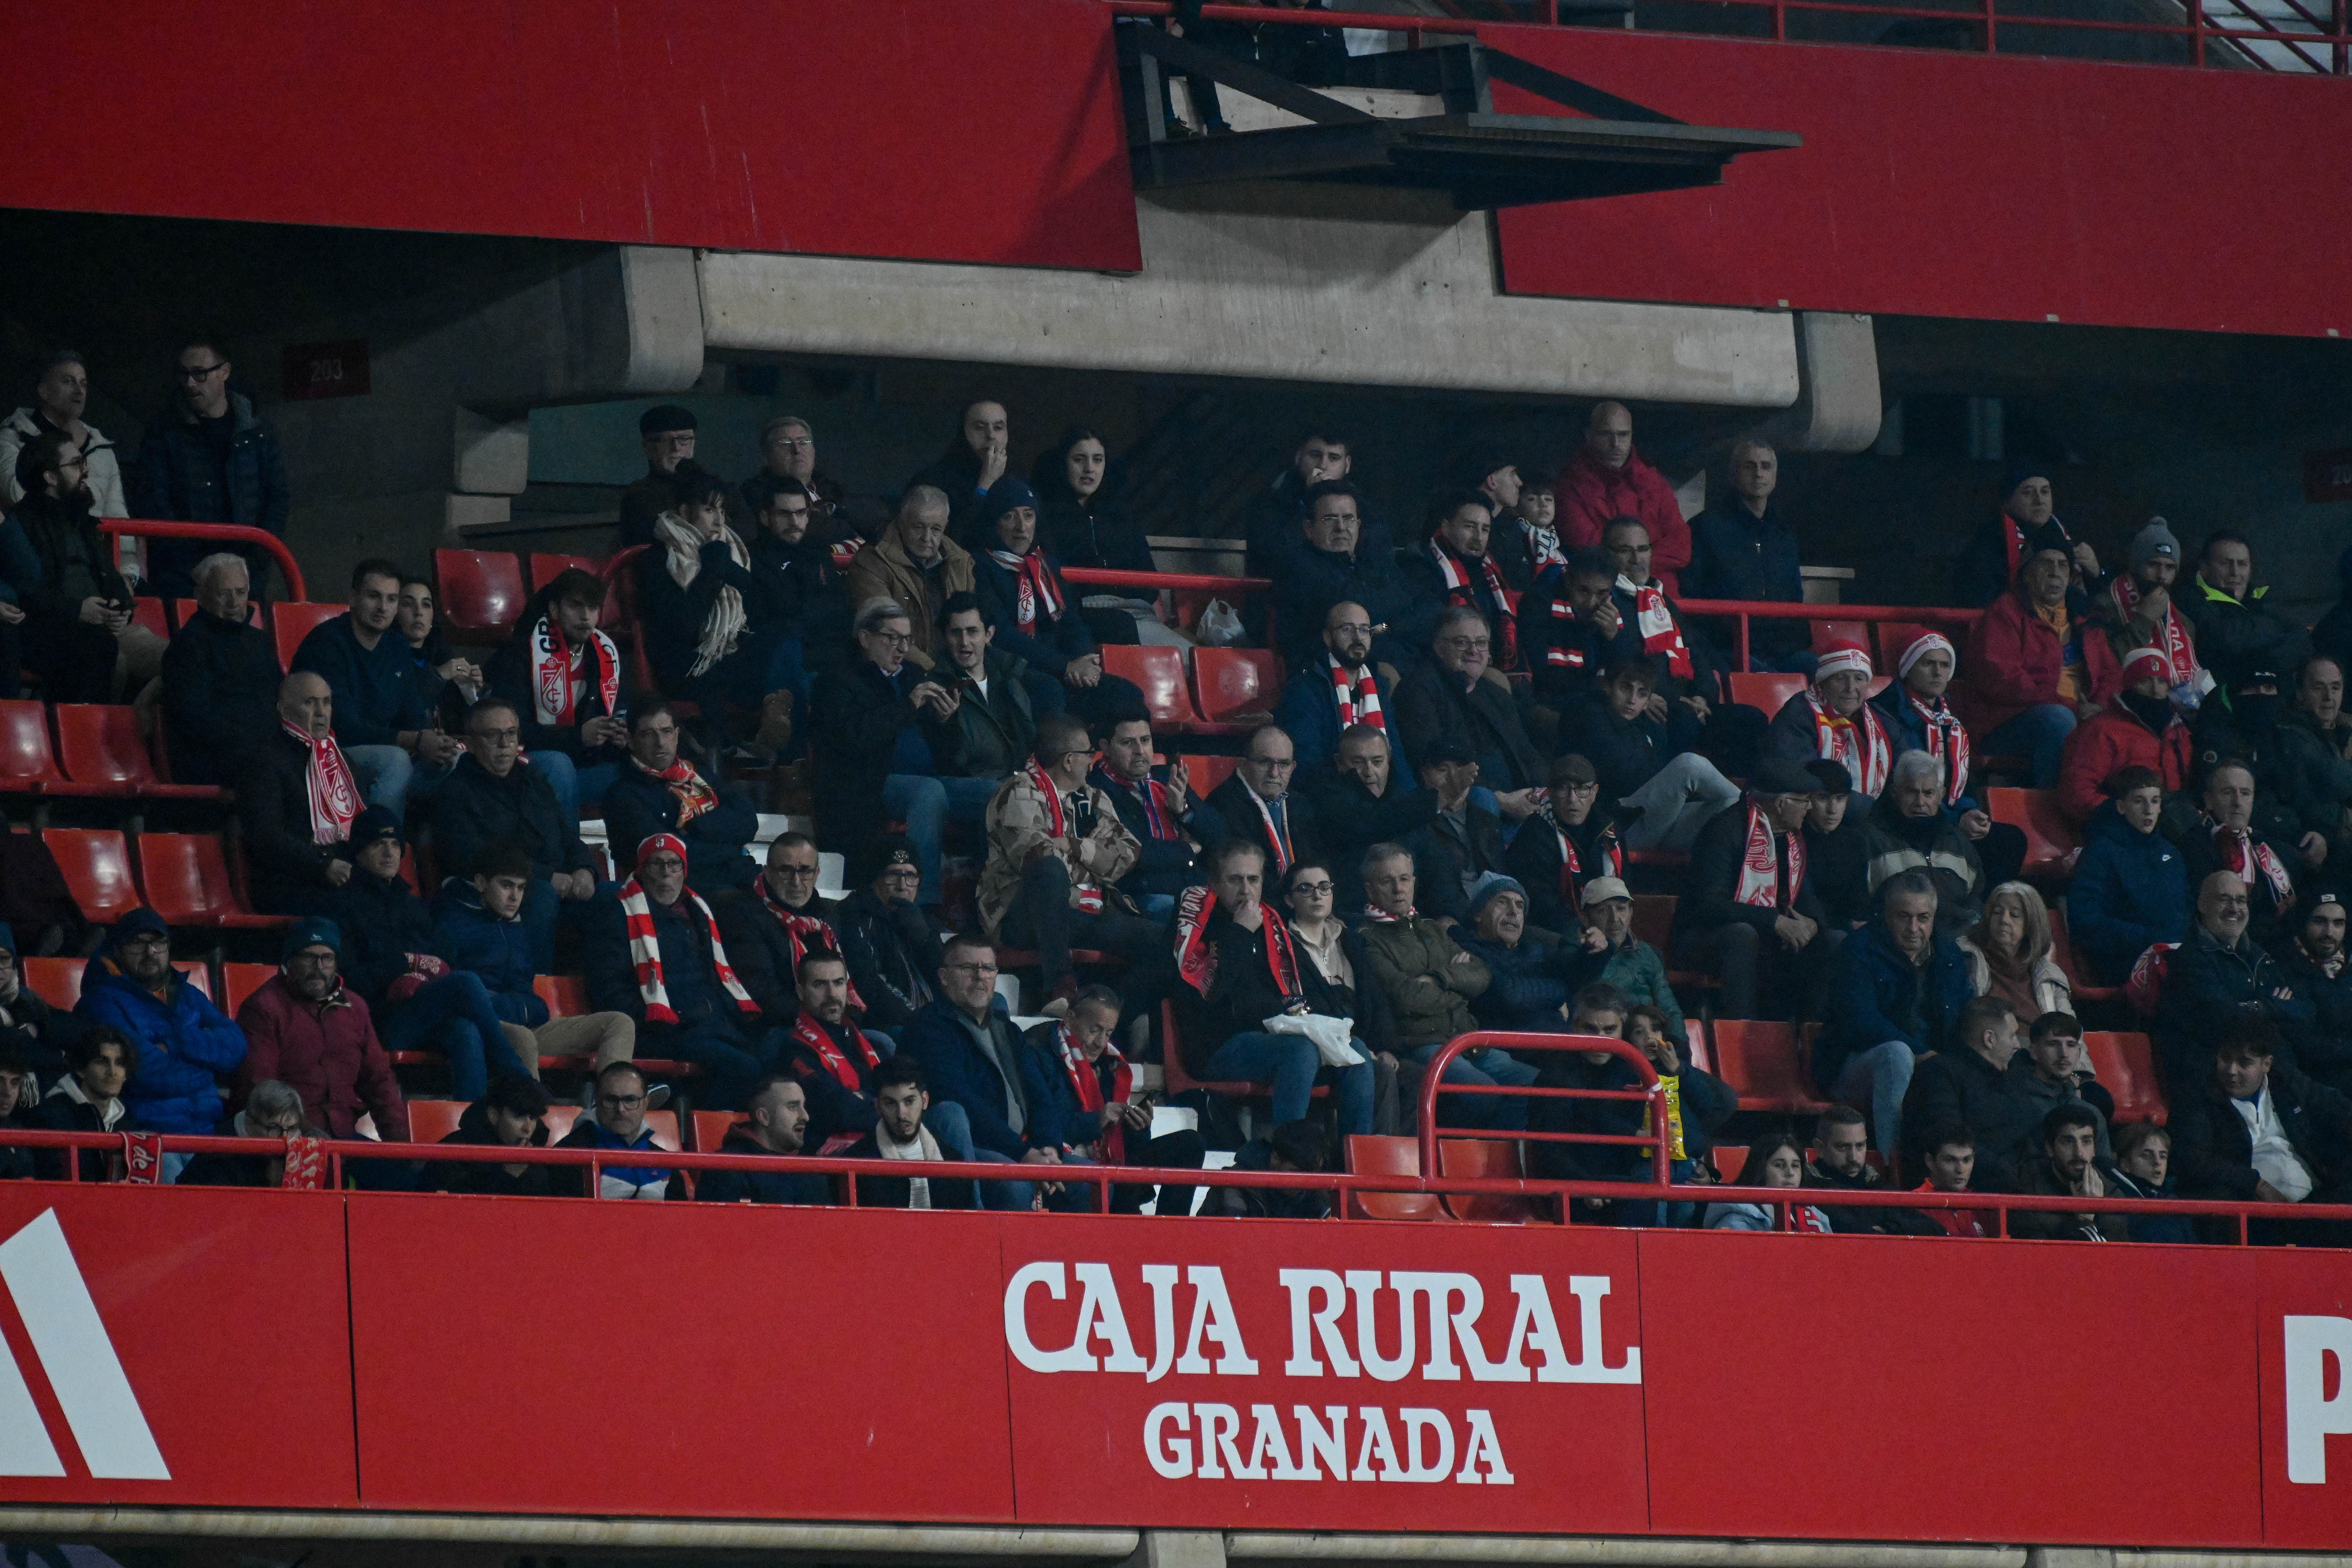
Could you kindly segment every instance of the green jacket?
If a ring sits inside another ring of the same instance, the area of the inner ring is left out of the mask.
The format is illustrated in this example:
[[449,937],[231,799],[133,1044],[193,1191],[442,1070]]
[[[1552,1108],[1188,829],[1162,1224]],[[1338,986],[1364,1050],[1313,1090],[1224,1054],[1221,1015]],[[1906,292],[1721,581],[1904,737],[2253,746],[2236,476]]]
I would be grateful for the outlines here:
[[1477,1028],[1468,1000],[1483,994],[1490,983],[1490,973],[1484,962],[1464,951],[1440,924],[1418,914],[1405,921],[1368,921],[1360,927],[1372,979],[1379,984],[1394,1009],[1397,1044],[1409,1051],[1437,1044]]
[[1622,991],[1632,1005],[1652,1004],[1666,1016],[1670,1035],[1679,1048],[1688,1048],[1685,1017],[1667,977],[1664,963],[1657,948],[1630,935],[1626,943],[1612,953],[1600,979]]

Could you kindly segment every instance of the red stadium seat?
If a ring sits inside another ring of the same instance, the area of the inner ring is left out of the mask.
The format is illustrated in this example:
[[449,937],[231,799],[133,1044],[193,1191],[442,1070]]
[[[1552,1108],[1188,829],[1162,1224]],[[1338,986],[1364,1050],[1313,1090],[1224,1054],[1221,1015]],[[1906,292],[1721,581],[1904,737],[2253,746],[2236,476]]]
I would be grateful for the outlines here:
[[1234,773],[1239,759],[1226,756],[1208,755],[1183,755],[1173,759],[1185,764],[1190,784],[1190,794],[1204,798]]
[[209,999],[214,998],[215,991],[210,966],[205,963],[175,965],[179,972],[194,989]]
[[1272,650],[1202,647],[1192,650],[1192,689],[1195,710],[1203,718],[1202,733],[1245,733],[1271,721],[1272,710],[1282,686],[1279,663]]
[[125,705],[60,704],[55,709],[60,760],[67,776],[85,790],[154,798],[218,798],[222,791],[214,786],[167,784],[159,777],[140,734],[135,709]]
[[[1362,1174],[1420,1176],[1418,1141],[1410,1136],[1351,1134],[1346,1139],[1347,1170]],[[1351,1192],[1349,1197],[1349,1217],[1427,1222],[1447,1218],[1438,1197],[1433,1194]]]
[[1715,1019],[1708,1028],[1717,1075],[1738,1094],[1740,1110],[1812,1115],[1827,1108],[1827,1102],[1816,1098],[1807,1075],[1793,1025],[1777,1021]]
[[1182,651],[1174,647],[1111,645],[1101,649],[1107,673],[1118,675],[1140,687],[1154,725],[1181,731],[1198,731],[1203,723],[1191,703]]
[[601,576],[606,565],[604,558],[572,554],[535,552],[529,556],[529,582],[530,592],[535,595],[545,588],[563,571],[578,568]]
[[572,1131],[583,1110],[579,1105],[559,1103],[551,1103],[542,1118],[542,1124],[546,1130],[550,1145],[558,1143]]
[[150,631],[159,637],[168,640],[171,635],[171,629],[166,617],[166,606],[162,599],[142,595],[133,597],[133,623]]
[[275,605],[270,611],[272,631],[281,670],[290,670],[301,642],[320,624],[349,612],[346,605],[301,602],[285,602]]
[[2071,878],[2072,858],[2081,848],[2079,834],[2059,808],[2055,791],[2001,787],[1987,791],[1989,810],[1994,820],[2018,826],[2027,837],[2027,849],[2021,871],[2030,879],[2063,881]]
[[2084,1039],[2086,1054],[2098,1082],[2107,1089],[2116,1104],[2116,1121],[2118,1125],[2150,1120],[2162,1126],[2168,1120],[2168,1110],[2155,1068],[2149,1038],[2146,1034],[2126,1032],[2085,1032]]
[[40,837],[59,867],[77,904],[87,920],[99,924],[110,924],[141,906],[124,835],[113,830],[44,829]]
[[1776,714],[1786,702],[1805,689],[1808,683],[1803,675],[1790,673],[1757,672],[1731,672],[1728,677],[1733,702],[1760,709],[1769,716]]
[[224,998],[221,1009],[233,1018],[248,997],[279,972],[277,966],[266,963],[228,962],[222,964]]
[[2123,996],[2123,987],[2100,985],[2092,981],[2073,952],[2063,907],[2053,904],[2048,910],[2053,942],[2052,957],[2067,976],[2076,1000],[2114,1000]]
[[[1195,1079],[1184,1065],[1184,1051],[1172,1003],[1162,1001],[1163,1070],[1166,1094],[1171,1097],[1195,1089],[1238,1099],[1263,1100],[1270,1098],[1272,1082],[1257,1083],[1241,1080],[1206,1080]],[[1328,1098],[1328,1089],[1318,1086],[1311,1093],[1317,1099]]]
[[[1441,1139],[1438,1145],[1440,1174],[1446,1177],[1518,1179],[1525,1175],[1521,1156],[1524,1146],[1518,1140]],[[1544,1217],[1539,1200],[1517,1195],[1454,1193],[1442,1196],[1445,1208],[1458,1221],[1479,1223],[1511,1224],[1543,1223]]]
[[534,978],[534,992],[548,1005],[551,1016],[567,1017],[583,1016],[594,1010],[588,999],[584,978],[577,975],[539,975]]
[[1717,1144],[1713,1147],[1712,1152],[1717,1171],[1725,1184],[1738,1184],[1739,1177],[1745,1167],[1748,1152],[1748,1146]]
[[35,956],[19,959],[25,984],[37,995],[55,1008],[70,1011],[79,1000],[82,980],[89,960],[80,958]]
[[1870,628],[1868,623],[1852,620],[1827,619],[1810,622],[1811,648],[1816,652],[1823,652],[1841,642],[1859,646],[1867,654],[1871,648]]
[[152,906],[173,927],[231,930],[265,930],[290,924],[289,917],[258,915],[246,907],[231,882],[227,860],[219,839],[212,835],[149,833],[139,836],[138,849],[143,881]]
[[693,1137],[693,1150],[699,1152],[715,1152],[719,1151],[729,1131],[735,1125],[749,1122],[749,1112],[697,1110],[692,1112],[690,1126]]
[[528,601],[520,560],[511,552],[436,549],[434,555],[440,614],[452,640],[474,644],[492,644],[504,641]]
[[419,1143],[438,1142],[457,1130],[460,1119],[469,1102],[461,1100],[410,1099],[406,1101],[412,1142]]
[[[1901,653],[1921,635],[1935,628],[1917,623],[1883,622],[1876,626],[1877,641],[1875,667],[1881,673],[1895,674]],[[1958,647],[1961,639],[1949,631],[1943,634]]]
[[67,783],[57,764],[50,742],[46,707],[40,700],[0,700],[0,793],[42,795],[58,792]]

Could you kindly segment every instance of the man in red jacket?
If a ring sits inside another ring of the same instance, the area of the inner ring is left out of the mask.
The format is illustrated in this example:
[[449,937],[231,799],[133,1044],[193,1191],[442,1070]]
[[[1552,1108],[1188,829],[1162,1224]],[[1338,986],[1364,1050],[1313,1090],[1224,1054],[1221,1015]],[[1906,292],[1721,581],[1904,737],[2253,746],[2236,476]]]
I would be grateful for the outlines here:
[[1607,524],[1617,516],[1634,517],[1648,531],[1654,549],[1652,565],[1656,580],[1668,596],[1679,595],[1678,572],[1692,562],[1692,536],[1671,484],[1634,451],[1631,412],[1621,403],[1605,400],[1593,409],[1580,449],[1561,472],[1557,488],[1557,530],[1562,542],[1570,547],[1601,545]]
[[2171,704],[2170,668],[2163,647],[2149,644],[2132,650],[2123,660],[2123,685],[2110,704],[2076,727],[2063,743],[2058,787],[2060,806],[2074,823],[2085,823],[2105,798],[2103,784],[2124,767],[2145,766],[2158,773],[2168,795],[2187,788],[2194,763],[2191,729]]
[[[275,1079],[289,1085],[332,1139],[353,1140],[361,1114],[372,1114],[379,1139],[405,1143],[410,1136],[407,1110],[389,1058],[375,1034],[367,1005],[345,986],[339,973],[341,932],[333,921],[314,918],[297,921],[288,932],[279,973],[259,987],[240,1007],[236,1020],[247,1037],[248,1050],[239,1076],[239,1100],[255,1083]],[[361,1186],[379,1189],[402,1186],[406,1166],[364,1160],[349,1167]]]
[[1970,631],[1960,668],[1968,673],[1966,689],[1955,693],[1963,717],[1987,753],[2030,754],[2034,788],[2050,788],[2057,784],[2063,744],[2078,721],[2099,710],[2091,698],[2095,674],[2087,662],[2105,654],[2106,642],[2087,621],[2085,599],[2071,586],[2074,564],[2070,542],[2060,530],[2047,525],[2032,538],[2014,588],[1990,604]]

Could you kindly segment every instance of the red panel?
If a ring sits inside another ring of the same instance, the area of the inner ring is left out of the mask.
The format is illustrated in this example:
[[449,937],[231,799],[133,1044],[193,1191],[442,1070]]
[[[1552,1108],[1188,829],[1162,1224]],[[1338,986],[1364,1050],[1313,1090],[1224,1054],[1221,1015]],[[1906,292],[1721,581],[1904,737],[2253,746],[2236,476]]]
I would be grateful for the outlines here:
[[[2316,1253],[2296,1259],[2273,1251],[2257,1258],[2256,1335],[2261,1365],[2262,1449],[2266,1544],[2275,1547],[2340,1551],[2352,1537],[2352,1267],[2342,1253]],[[2307,1429],[2317,1429],[2323,1471],[2311,1470],[2307,1452],[2299,1480],[2288,1447],[2290,1410]],[[2298,1325],[2298,1386],[2291,1395],[2287,1386],[2287,1320],[2291,1317],[2319,1320]]]
[[[351,1266],[366,1504],[374,1508],[735,1517],[1009,1521],[1013,1510],[994,1223],[941,1214],[508,1199],[359,1196],[351,1199]],[[552,1374],[529,1370],[536,1347],[559,1347]]]
[[[2263,1530],[2253,1344],[2242,1327],[2256,1278],[2247,1254],[2190,1248],[1649,1231],[1640,1237],[1653,1526],[1661,1534],[1985,1540],[2200,1546],[2245,1542]],[[2164,1409],[2195,1417],[2137,1424],[2118,1442],[2116,1399],[2127,1390],[2159,1390]]]
[[131,0],[104,29],[58,29],[13,107],[22,121],[57,128],[58,154],[0,169],[0,205],[766,250],[1133,269],[1140,265],[1107,8],[1085,0],[990,0],[986,25],[944,0],[408,0],[255,6],[232,0]]
[[[2352,308],[2336,275],[2309,258],[2352,253],[2352,205],[2315,196],[2352,188],[2352,92],[2342,80],[2233,71],[1527,27],[1486,27],[1481,36],[1508,51],[1693,123],[1799,132],[1803,148],[1742,156],[1719,187],[1509,210],[1499,216],[1507,285],[1518,293],[2304,335],[2352,330]],[[1512,112],[1564,112],[1498,82],[1496,107]]]
[[[341,1201],[331,1194],[79,1187],[11,1183],[0,1190],[0,1264],[29,1244],[7,1279],[5,1347],[28,1381],[48,1439],[68,1472],[63,1478],[8,1477],[5,1495],[11,1503],[77,1502],[152,1506],[345,1507],[357,1502]],[[88,1430],[69,1421],[59,1397],[100,1397],[111,1381],[100,1359],[36,1353],[26,1321],[47,1310],[86,1325],[69,1289],[78,1270],[136,1408],[119,1405]],[[97,1479],[91,1472],[136,1447],[142,1420],[169,1479]],[[73,1268],[47,1268],[55,1255],[43,1215],[52,1211]]]
[[[1476,1281],[1484,1304],[1473,1325],[1489,1366],[1502,1363],[1522,1301],[1513,1277],[1539,1276],[1561,1342],[1555,1357],[1522,1351],[1525,1368],[1591,1361],[1623,1368],[1636,1339],[1640,1302],[1633,1237],[1616,1232],[1381,1226],[1370,1222],[1196,1227],[1179,1237],[1160,1222],[1075,1219],[1004,1226],[1007,1332],[1017,1317],[1009,1289],[1025,1265],[1059,1268],[1065,1298],[1055,1301],[1048,1279],[1020,1292],[1028,1340],[1045,1353],[1073,1348],[1087,1291],[1077,1270],[1089,1263],[1108,1268],[1136,1369],[1038,1372],[1018,1354],[1009,1373],[1023,1521],[1220,1528],[1632,1532],[1646,1529],[1642,1386],[1635,1384],[1482,1380],[1450,1326],[1444,1362],[1433,1359],[1429,1296],[1413,1298],[1416,1356],[1389,1382],[1363,1371],[1349,1378],[1315,1329],[1303,1347],[1282,1270],[1320,1271],[1329,1282],[1370,1270],[1378,1348],[1401,1359],[1397,1271],[1429,1271]],[[1582,1346],[1571,1276],[1606,1277],[1601,1352]],[[1341,1406],[1349,1479],[1307,1457],[1299,1407],[1327,1434]],[[1243,1354],[1234,1357],[1208,1331],[1221,1321],[1213,1312],[1194,1330],[1208,1287],[1202,1269],[1218,1270]],[[1363,1354],[1356,1304],[1347,1300],[1331,1325],[1350,1358]],[[1479,1422],[1492,1431],[1508,1482],[1469,1454]],[[1161,1320],[1144,1266],[1180,1268]],[[1259,1450],[1262,1415],[1294,1472],[1312,1468],[1318,1479],[1277,1479],[1274,1446]],[[1393,1440],[1395,1465],[1366,1448],[1376,1422]],[[1373,1477],[1417,1468],[1425,1485],[1378,1485]],[[1098,1331],[1088,1342],[1098,1361],[1117,1353]],[[1449,1322],[1468,1312],[1462,1295],[1448,1295]],[[1302,1351],[1321,1375],[1289,1374]],[[1235,1464],[1269,1472],[1257,1479],[1234,1476]],[[1230,1418],[1230,1452],[1213,1442]],[[1185,1370],[1196,1331],[1201,1365]],[[1157,1415],[1160,1461],[1149,1457]]]

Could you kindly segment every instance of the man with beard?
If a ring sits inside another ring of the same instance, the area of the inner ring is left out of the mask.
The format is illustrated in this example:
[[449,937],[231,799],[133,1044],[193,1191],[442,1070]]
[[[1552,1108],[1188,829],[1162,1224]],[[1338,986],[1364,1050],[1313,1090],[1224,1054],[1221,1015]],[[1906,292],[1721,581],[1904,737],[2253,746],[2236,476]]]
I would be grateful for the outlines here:
[[1229,830],[1221,816],[1192,790],[1188,772],[1181,759],[1161,767],[1153,763],[1154,741],[1148,715],[1138,711],[1118,715],[1106,731],[1097,731],[1101,760],[1088,773],[1087,783],[1109,798],[1121,822],[1139,843],[1137,862],[1117,884],[1152,920],[1171,913],[1177,895],[1201,879],[1196,857],[1203,847],[1222,839]]
[[2294,1046],[2295,1063],[2305,1074],[2341,1092],[2352,1093],[2352,963],[2347,954],[2347,905],[2343,895],[2330,888],[2310,892],[2304,903],[2304,917],[2294,938],[2278,951],[2280,972],[2294,994],[2312,1002],[2316,1016],[2305,1025],[2287,1026]]
[[102,703],[113,700],[120,686],[132,695],[161,669],[163,640],[133,621],[131,587],[113,567],[110,548],[97,530],[85,457],[68,435],[58,430],[34,438],[18,454],[15,475],[26,492],[0,531],[0,680],[13,688],[19,659],[42,678],[44,695],[53,701]]
[[1286,683],[1275,710],[1275,723],[1292,738],[1299,766],[1313,769],[1337,754],[1340,735],[1354,724],[1370,725],[1388,733],[1394,749],[1391,686],[1371,658],[1374,630],[1370,614],[1362,605],[1344,600],[1330,606],[1322,622],[1322,649]]
[[[2180,545],[2163,518],[2156,518],[2131,539],[2126,568],[2093,599],[2091,609],[2117,663],[2140,647],[2154,647],[2159,656],[2168,691],[2180,710],[2192,712],[2215,684],[2213,675],[2199,661],[2193,626],[2171,598],[2180,563]],[[2111,693],[2102,689],[2094,694],[2104,702]]]
[[1556,759],[1549,769],[1545,802],[1511,841],[1504,868],[1526,889],[1530,923],[1562,934],[1577,930],[1584,884],[1598,877],[1622,878],[1624,853],[1610,811],[1601,805],[1599,775],[1590,759],[1571,752]]
[[1444,606],[1465,606],[1478,611],[1496,631],[1494,667],[1507,672],[1525,669],[1517,637],[1517,612],[1521,590],[1507,578],[1502,560],[1489,552],[1496,509],[1481,491],[1459,491],[1441,495],[1431,508],[1427,542],[1404,563],[1406,578],[1423,609],[1409,623],[1409,634],[1421,642],[1421,629],[1433,624],[1434,610]]
[[790,1028],[772,1039],[777,1068],[801,1084],[807,1100],[806,1139],[819,1149],[835,1138],[869,1133],[877,1120],[873,1077],[895,1047],[887,1037],[877,1040],[861,1028],[852,1012],[853,994],[845,961],[835,952],[817,949],[803,959],[797,978],[795,1013]]

